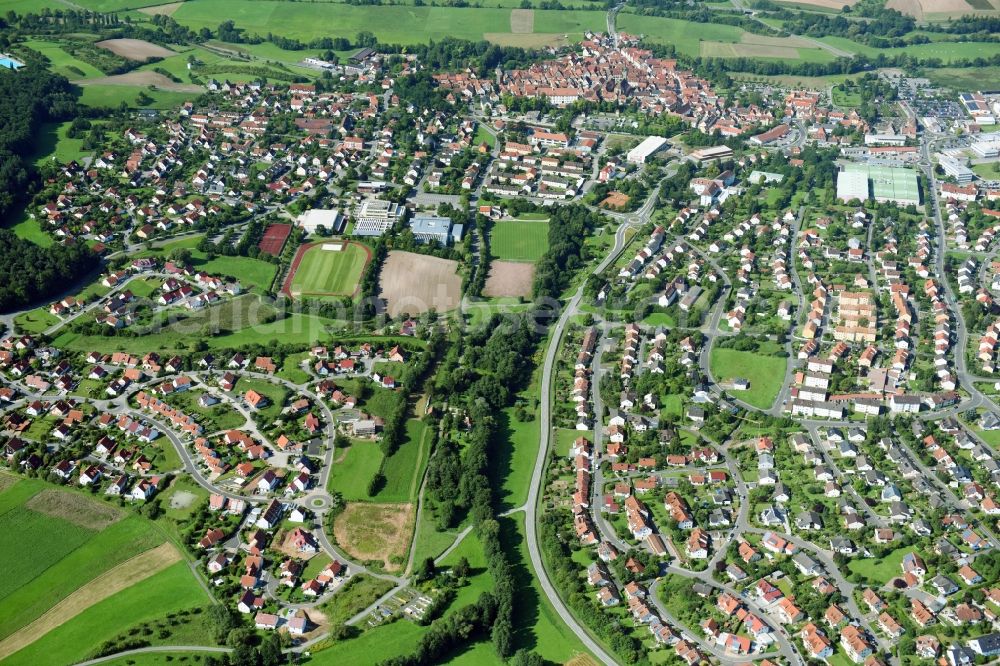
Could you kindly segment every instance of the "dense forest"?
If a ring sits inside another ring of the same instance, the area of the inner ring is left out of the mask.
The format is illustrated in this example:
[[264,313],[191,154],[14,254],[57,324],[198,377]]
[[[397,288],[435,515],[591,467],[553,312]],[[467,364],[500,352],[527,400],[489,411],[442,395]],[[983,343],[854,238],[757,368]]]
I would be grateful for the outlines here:
[[73,116],[77,109],[75,93],[66,78],[51,73],[34,63],[30,63],[18,71],[0,69],[0,220],[5,220],[20,197],[28,192],[34,176],[34,169],[26,157],[30,155],[34,146],[34,136],[43,122],[68,119]]
[[548,298],[557,299],[567,287],[574,273],[582,267],[585,259],[583,254],[584,242],[590,231],[600,224],[601,215],[593,212],[581,205],[570,205],[545,209],[551,211],[548,235],[549,248],[536,265],[533,288],[534,298]]
[[1,229],[0,234],[0,312],[4,312],[56,294],[96,267],[98,259],[85,245],[55,245],[43,248],[25,240],[19,239],[11,230]]

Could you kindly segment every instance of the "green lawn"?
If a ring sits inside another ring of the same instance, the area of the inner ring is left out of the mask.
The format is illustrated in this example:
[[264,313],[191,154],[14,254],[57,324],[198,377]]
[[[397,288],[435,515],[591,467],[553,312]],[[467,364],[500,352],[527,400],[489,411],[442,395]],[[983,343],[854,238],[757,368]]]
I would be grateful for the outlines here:
[[[369,483],[376,472],[380,469],[383,455],[376,442],[356,440],[347,451],[342,461],[334,463],[329,480],[329,489],[341,493],[345,499],[349,501],[370,499],[367,493]],[[343,455],[338,450],[336,459]]]
[[368,258],[369,253],[366,248],[356,243],[347,243],[340,252],[324,250],[324,245],[317,245],[306,251],[293,277],[291,288],[293,295],[352,295],[356,290]]
[[[197,582],[187,563],[182,561],[92,606],[4,661],[5,666],[34,666],[41,663],[68,664],[83,660],[104,642],[116,637],[130,626],[164,617],[169,613],[207,606],[210,600],[206,593]],[[161,645],[192,640],[191,631],[184,631],[185,635],[163,638],[153,635]],[[208,636],[203,636],[201,644],[210,644]]]
[[245,257],[236,257],[220,256],[213,259],[203,261],[193,258],[191,263],[195,267],[208,273],[226,275],[238,280],[243,288],[248,290],[257,287],[265,290],[270,287],[277,269],[276,265],[264,260]]
[[[183,102],[192,100],[197,97],[198,93],[152,90],[148,87],[124,85],[91,84],[81,87],[82,94],[79,100],[82,104],[93,107],[110,108],[117,109],[123,101],[127,106],[134,108],[165,109],[172,109],[180,106]],[[138,92],[143,92],[154,100],[149,104],[140,108],[137,102]]]
[[66,135],[71,125],[70,121],[61,123],[44,123],[36,135],[36,143],[33,155],[36,166],[54,159],[63,164],[67,164],[72,161],[82,162],[83,158],[89,155],[94,151],[82,149],[84,138],[70,138]]
[[375,501],[389,503],[415,501],[429,452],[430,435],[426,426],[422,421],[411,419],[406,422],[406,439],[392,455],[385,459],[382,470],[386,480],[384,487],[375,497]]
[[[24,42],[25,46],[40,53],[49,59],[51,63],[51,68],[55,73],[63,75],[72,80],[101,77],[106,75],[92,65],[73,56],[63,49],[59,42],[39,39],[29,39]],[[2,3],[6,9],[9,2]]]
[[915,549],[911,547],[902,547],[891,552],[885,557],[880,559],[864,558],[854,558],[847,564],[850,571],[861,575],[873,582],[883,585],[893,578],[902,575],[901,563],[904,556]]
[[246,377],[241,377],[235,387],[235,392],[244,397],[247,391],[252,390],[269,399],[269,404],[256,411],[251,410],[259,424],[270,424],[280,413],[288,396],[289,391],[282,385],[275,384],[265,380]]
[[23,313],[14,318],[15,323],[19,330],[29,333],[40,333],[52,326],[60,322],[59,318],[51,314],[46,306],[40,306],[40,307]]
[[535,262],[548,250],[548,226],[547,222],[531,221],[498,221],[494,226],[490,234],[490,253],[496,258],[501,260],[512,261]]
[[96,532],[55,517],[33,511],[22,506],[11,510],[0,516],[0,531],[5,537],[0,543],[0,558],[5,564],[5,574],[0,580],[0,602],[31,581],[93,537]]
[[322,610],[327,617],[331,625],[339,625],[344,623],[376,601],[395,586],[391,581],[360,574],[356,574],[346,583],[344,588],[334,595],[331,600],[322,606]]
[[750,390],[741,392],[737,391],[731,392],[732,395],[755,407],[766,409],[771,406],[781,388],[786,368],[786,359],[757,352],[740,351],[713,347],[710,356],[710,368],[716,382],[726,382],[736,378],[747,378],[750,382]]
[[690,56],[700,56],[700,41],[724,42],[739,42],[745,31],[738,27],[723,24],[695,23],[683,20],[659,17],[641,16],[626,12],[618,14],[617,29],[636,35],[644,35],[647,40],[656,43],[673,45],[680,53]]
[[28,240],[42,247],[48,247],[54,244],[52,237],[47,234],[42,228],[39,220],[35,218],[30,218],[25,215],[24,219],[18,222],[11,227],[17,237],[23,239]]

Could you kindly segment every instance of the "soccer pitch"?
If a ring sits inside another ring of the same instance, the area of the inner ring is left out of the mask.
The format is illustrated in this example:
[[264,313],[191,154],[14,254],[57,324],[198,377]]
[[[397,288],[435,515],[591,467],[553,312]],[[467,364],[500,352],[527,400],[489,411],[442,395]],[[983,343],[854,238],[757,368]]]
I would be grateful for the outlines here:
[[295,296],[349,296],[355,293],[363,271],[370,257],[370,251],[364,246],[354,242],[337,241],[314,244],[306,249],[294,271],[290,292]]

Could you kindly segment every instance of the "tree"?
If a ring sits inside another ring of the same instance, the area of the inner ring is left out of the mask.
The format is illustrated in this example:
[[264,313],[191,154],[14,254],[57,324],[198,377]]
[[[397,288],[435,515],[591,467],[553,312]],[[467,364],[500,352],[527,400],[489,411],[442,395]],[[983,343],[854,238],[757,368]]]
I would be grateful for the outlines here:
[[467,558],[463,556],[453,568],[452,571],[454,575],[463,578],[467,578],[471,572],[471,568]]
[[434,578],[436,571],[436,566],[433,557],[427,557],[422,563],[418,572],[417,573],[417,580],[422,582]]

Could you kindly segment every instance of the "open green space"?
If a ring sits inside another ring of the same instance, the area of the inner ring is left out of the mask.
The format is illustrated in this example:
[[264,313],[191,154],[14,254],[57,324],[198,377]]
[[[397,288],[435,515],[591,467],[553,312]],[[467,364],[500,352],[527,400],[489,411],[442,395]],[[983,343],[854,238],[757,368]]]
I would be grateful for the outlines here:
[[386,480],[382,489],[374,498],[380,502],[410,502],[415,501],[426,464],[429,451],[430,434],[426,425],[421,421],[411,418],[405,424],[406,436],[405,440],[392,455],[385,459],[382,470]]
[[23,239],[28,240],[42,247],[48,247],[54,244],[53,239],[42,228],[39,219],[28,217],[26,213],[24,218],[11,227],[17,237]]
[[364,440],[355,440],[345,453],[337,452],[329,480],[329,491],[341,493],[345,500],[352,501],[369,499],[367,492],[369,483],[382,464],[383,455],[376,442]]
[[[29,39],[24,42],[25,46],[44,55],[51,63],[50,68],[56,73],[65,76],[72,81],[77,79],[103,77],[104,73],[89,63],[79,59],[64,50],[59,42],[40,39]],[[10,3],[4,2],[5,7]]]
[[[79,100],[82,104],[93,107],[112,108],[117,108],[123,103],[132,108],[144,108],[162,110],[179,107],[183,102],[195,99],[199,93],[168,91],[142,86],[97,84],[90,84],[80,87],[82,93]],[[136,100],[141,91],[153,100],[148,104],[140,106]]]
[[390,581],[361,574],[355,574],[331,600],[322,606],[322,610],[332,626],[341,625],[366,608],[394,587],[394,584]]
[[269,424],[275,420],[282,410],[289,393],[285,387],[262,379],[256,379],[243,376],[237,382],[235,390],[240,396],[244,396],[250,389],[267,398],[268,403],[253,412],[258,422],[262,424]]
[[56,160],[64,165],[73,161],[82,162],[83,158],[92,153],[82,148],[84,138],[71,138],[66,135],[72,123],[64,122],[62,123],[47,123],[43,125],[35,136],[36,140],[34,155],[36,165],[40,165],[44,162]]
[[[485,33],[511,33],[511,8],[473,8],[414,6],[357,6],[335,3],[292,3],[273,0],[260,0],[249,3],[242,0],[192,0],[179,7],[172,17],[177,21],[196,30],[205,27],[216,30],[221,17],[232,19],[237,27],[245,29],[248,34],[275,34],[307,41],[317,37],[346,37],[352,39],[361,31],[371,31],[381,43],[414,44],[451,37],[476,41],[482,40]],[[602,11],[581,11],[534,10],[534,32],[567,35],[574,41],[580,39],[585,31],[606,31],[606,14]]]
[[531,262],[537,261],[548,249],[548,223],[540,221],[505,221],[496,222],[490,234],[490,251],[493,257],[501,260]]
[[[56,488],[40,480],[24,479],[0,492],[0,518],[4,526],[4,537],[0,547],[10,574],[0,590],[0,640],[31,622],[82,585],[131,557],[163,543],[165,537],[152,523],[132,514],[100,530],[85,529],[67,519],[38,512],[23,505],[38,493]],[[80,501],[98,503],[79,493]]]
[[759,352],[742,351],[713,347],[710,356],[710,368],[716,382],[724,383],[740,377],[750,380],[750,389],[746,391],[734,391],[732,395],[757,408],[766,409],[771,406],[782,386],[786,367],[786,359]]
[[59,318],[51,314],[46,306],[41,306],[33,310],[27,311],[16,316],[14,320],[16,325],[20,331],[37,334],[60,322]]
[[861,575],[873,583],[883,585],[889,582],[894,577],[902,575],[901,563],[904,556],[915,549],[911,547],[902,547],[891,552],[883,558],[854,558],[847,564],[850,571]]
[[293,277],[291,288],[293,295],[352,295],[356,290],[370,252],[364,247],[356,243],[335,243],[343,248],[338,251],[325,249],[328,243],[321,243],[312,247],[305,252]]
[[144,257],[149,256],[167,259],[175,249],[187,249],[190,253],[190,263],[192,267],[208,273],[228,276],[238,281],[245,290],[253,289],[266,290],[271,286],[277,267],[269,261],[249,257],[220,255],[212,258],[196,248],[204,235],[196,234],[165,243],[161,246],[141,251],[138,256]]
[[[34,666],[38,664],[70,664],[83,660],[104,642],[118,636],[131,626],[165,617],[169,613],[206,607],[211,600],[195,579],[186,562],[177,562],[164,570],[92,606],[4,661],[5,666]],[[186,626],[184,632],[164,637],[152,636],[160,644],[193,644],[210,645],[212,642],[203,623],[193,622]]]
[[637,35],[643,35],[648,41],[661,44],[671,44],[681,53],[691,56],[700,56],[700,41],[739,42],[744,32],[741,28],[723,24],[695,23],[679,19],[645,16],[623,12],[618,15],[617,28],[622,31]]

